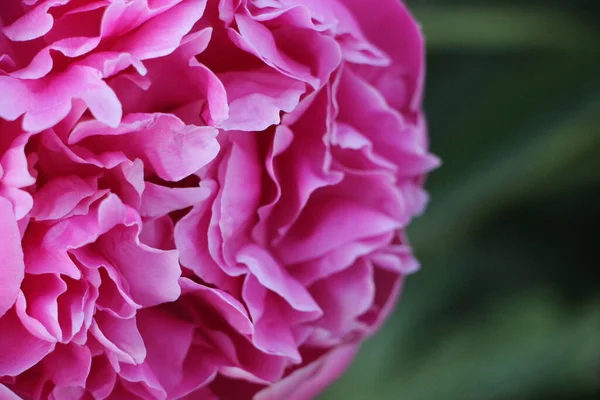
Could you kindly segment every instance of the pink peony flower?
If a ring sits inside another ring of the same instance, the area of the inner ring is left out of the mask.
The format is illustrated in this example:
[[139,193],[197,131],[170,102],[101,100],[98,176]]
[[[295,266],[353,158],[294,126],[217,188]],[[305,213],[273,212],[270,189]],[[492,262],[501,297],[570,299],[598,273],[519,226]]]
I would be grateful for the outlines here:
[[422,212],[428,197],[422,188],[423,176],[438,164],[428,152],[425,125],[420,109],[423,81],[423,42],[417,25],[398,0],[3,0],[0,9],[0,378],[0,399],[214,399],[299,400],[313,398],[346,368],[362,340],[376,331],[393,307],[405,276],[418,268],[403,232],[412,217]]

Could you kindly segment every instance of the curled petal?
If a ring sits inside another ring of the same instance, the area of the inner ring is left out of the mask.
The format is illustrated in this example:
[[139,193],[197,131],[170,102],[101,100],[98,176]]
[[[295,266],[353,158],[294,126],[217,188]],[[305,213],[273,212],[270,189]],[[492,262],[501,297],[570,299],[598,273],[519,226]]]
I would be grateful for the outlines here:
[[0,85],[3,89],[4,94],[0,99],[0,117],[12,121],[23,115],[23,130],[31,132],[39,132],[51,127],[67,116],[71,108],[71,102],[75,99],[82,99],[97,119],[108,126],[116,127],[121,119],[121,105],[115,94],[102,79],[99,72],[91,68],[75,66],[64,72],[48,76],[39,81],[27,81],[5,76],[0,76]]

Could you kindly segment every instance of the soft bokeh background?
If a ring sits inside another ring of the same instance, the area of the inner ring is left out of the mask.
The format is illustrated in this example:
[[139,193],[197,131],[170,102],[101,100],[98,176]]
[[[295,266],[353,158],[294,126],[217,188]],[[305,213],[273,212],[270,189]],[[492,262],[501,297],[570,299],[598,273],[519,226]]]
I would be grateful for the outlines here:
[[600,64],[600,0],[566,0],[408,0],[428,39],[428,79],[426,107],[430,124],[432,149],[445,163],[428,181],[432,201],[426,215],[415,221],[409,233],[422,264],[422,271],[408,279],[401,302],[385,328],[365,345],[349,372],[320,398],[324,400],[496,400],[553,400],[600,399]]

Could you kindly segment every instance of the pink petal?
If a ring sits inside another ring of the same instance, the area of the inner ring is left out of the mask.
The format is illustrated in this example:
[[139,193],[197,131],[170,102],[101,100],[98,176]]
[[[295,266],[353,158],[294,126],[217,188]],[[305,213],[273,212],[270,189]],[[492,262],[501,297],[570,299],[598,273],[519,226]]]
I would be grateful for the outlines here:
[[358,349],[357,344],[350,344],[336,348],[324,356],[301,368],[295,371],[282,380],[267,388],[258,393],[254,398],[256,400],[271,400],[293,398],[296,400],[308,400],[312,399],[329,384],[341,375],[348,365],[352,360]]
[[138,364],[144,361],[146,354],[146,350],[141,336],[137,328],[135,318],[129,319],[121,319],[113,316],[105,312],[97,312],[91,327],[90,332],[97,340],[116,355],[119,361],[130,364]]
[[118,228],[99,238],[96,245],[111,262],[127,282],[132,298],[136,303],[146,307],[150,307],[159,304],[176,300],[179,296],[181,291],[178,282],[181,272],[179,264],[177,251],[165,251],[152,248],[140,243],[137,230],[133,228]]
[[27,301],[27,314],[41,323],[52,336],[58,339],[62,337],[58,316],[58,297],[67,291],[67,285],[58,274],[46,274],[36,275],[28,274],[23,282],[22,290]]
[[15,376],[30,368],[39,362],[44,357],[53,350],[55,343],[42,340],[30,334],[22,325],[14,311],[9,311],[0,318],[0,355],[0,376]]
[[142,203],[140,209],[140,214],[145,217],[157,217],[165,215],[177,210],[181,210],[206,200],[210,195],[210,190],[204,187],[180,188],[170,188],[150,183],[147,183],[142,196]]
[[180,253],[180,261],[183,266],[191,270],[205,281],[214,284],[226,290],[231,283],[231,278],[217,263],[213,256],[210,247],[210,233],[207,235],[211,221],[211,208],[217,189],[216,182],[205,180],[201,182],[201,187],[207,188],[211,192],[211,196],[207,199],[202,201],[197,205],[175,225],[174,235],[176,246]]
[[[384,0],[378,2],[377,7],[372,7],[362,0],[344,0],[345,6],[352,12],[365,36],[376,46],[387,54],[392,61],[392,65],[387,69],[360,68],[361,72],[370,78],[392,107],[397,109],[416,112],[420,107],[424,81],[424,45],[421,30],[402,1]],[[381,29],[381,21],[394,21],[387,24],[390,29]],[[400,42],[394,38],[404,38]]]
[[24,275],[25,268],[20,235],[11,204],[6,200],[0,197],[0,229],[0,254],[3,254],[0,258],[0,319],[13,305],[16,300]]
[[171,53],[179,46],[183,36],[189,32],[194,24],[200,19],[204,12],[206,5],[206,0],[184,0],[176,6],[163,12],[155,17],[151,19],[129,35],[119,41],[115,49],[127,52],[137,57],[142,60],[152,58],[157,58]]
[[[58,386],[68,387],[73,385],[84,389],[86,379],[90,371],[92,359],[90,351],[86,346],[80,346],[73,344],[57,345],[53,352],[46,357],[43,362],[45,377],[53,382]],[[62,368],[56,368],[59,364]]]
[[245,264],[251,272],[261,284],[279,295],[295,309],[302,312],[308,313],[313,316],[318,316],[322,313],[319,307],[305,288],[285,271],[265,250],[255,245],[248,245],[239,252],[237,258],[238,262]]
[[181,278],[180,283],[183,294],[191,294],[203,300],[203,302],[215,309],[236,331],[244,335],[249,335],[253,333],[253,327],[247,312],[241,303],[226,292],[221,290],[211,288],[197,284],[186,278]]
[[264,70],[236,72],[228,72],[219,76],[225,87],[229,102],[229,118],[222,123],[219,127],[225,130],[260,131],[280,122],[280,112],[291,112],[296,106],[305,90],[305,84],[265,69]]
[[315,322],[316,326],[322,327],[335,336],[341,337],[359,327],[357,319],[370,308],[375,296],[375,286],[372,269],[364,260],[360,260],[356,264],[345,270],[319,282],[311,287],[310,292],[323,310],[323,317]]
[[128,114],[120,126],[112,130],[95,121],[80,124],[73,132],[69,139],[70,143],[76,143],[89,148],[97,153],[123,151],[130,159],[139,158],[143,160],[147,168],[152,168],[161,179],[175,181],[180,180],[195,172],[214,159],[219,150],[219,144],[215,139],[217,132],[215,128],[186,125],[175,116],[168,114]]
[[[323,36],[308,27],[297,27],[291,24],[282,24],[276,31],[272,31],[263,24],[244,14],[236,14],[235,19],[239,32],[230,31],[230,37],[241,48],[259,57],[267,64],[275,68],[286,75],[307,83],[316,89],[323,86],[333,71],[337,68],[341,61],[340,49],[333,39]],[[308,24],[310,19],[307,15],[302,23]]]
[[151,369],[170,398],[178,398],[204,385],[216,375],[219,365],[214,357],[205,349],[201,354],[194,351],[193,347],[197,341],[196,337],[196,326],[176,318],[171,313],[155,309],[145,311],[138,316],[140,328],[148,348],[146,363]]
[[64,72],[50,75],[40,80],[30,81],[17,79],[5,76],[0,76],[0,85],[3,89],[5,95],[0,98],[0,117],[13,121],[25,113],[23,121],[23,130],[31,132],[39,132],[49,128],[56,124],[70,112],[72,99],[82,99],[87,105],[94,116],[100,121],[110,126],[117,126],[121,118],[121,107],[119,101],[114,93],[101,78],[99,72],[87,67],[79,67],[75,66]]
[[96,192],[97,188],[97,183],[95,179],[83,179],[77,176],[72,176],[68,177],[53,179],[36,192],[34,196],[34,206],[31,212],[31,216],[39,221],[48,220],[56,220],[64,217],[75,208],[80,201],[90,196]]
[[70,0],[45,0],[44,2],[25,14],[25,15],[13,23],[9,26],[3,28],[3,32],[7,37],[13,41],[29,41],[41,37],[51,29],[54,23],[53,17],[48,12],[49,9],[57,6],[67,4]]
[[107,398],[113,390],[117,377],[115,371],[103,354],[92,358],[91,369],[86,381],[86,389],[93,395],[95,399],[103,399]]
[[294,364],[301,363],[301,356],[290,326],[288,322],[277,307],[267,289],[260,283],[256,277],[252,275],[248,275],[245,281],[243,295],[245,301],[255,325],[255,330],[252,340],[256,347],[265,353],[284,357]]
[[[306,216],[279,244],[277,253],[289,263],[299,262],[322,255],[338,246],[357,240],[382,234],[387,232],[391,232],[401,227],[399,222],[376,211],[360,207],[355,204],[333,199],[327,206],[337,211],[329,214],[318,223],[311,227],[308,219],[310,215],[322,215],[319,210],[309,207],[305,210]],[[323,241],[326,237],[333,240]],[[304,236],[310,231],[310,236]]]

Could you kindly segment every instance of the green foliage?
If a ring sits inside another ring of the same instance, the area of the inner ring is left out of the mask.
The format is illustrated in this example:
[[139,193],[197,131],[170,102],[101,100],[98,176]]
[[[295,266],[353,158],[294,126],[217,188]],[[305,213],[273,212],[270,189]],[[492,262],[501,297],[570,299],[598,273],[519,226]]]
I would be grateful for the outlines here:
[[597,253],[600,219],[600,32],[596,19],[600,12],[598,0],[523,0],[519,1],[413,0],[408,2],[421,23],[428,40],[428,83],[426,101],[433,150],[445,163],[427,182],[432,200],[427,214],[414,222],[409,235],[424,268],[407,282],[401,303],[383,330],[365,344],[350,370],[320,398],[327,400],[497,400],[554,400],[600,399],[600,273]]

